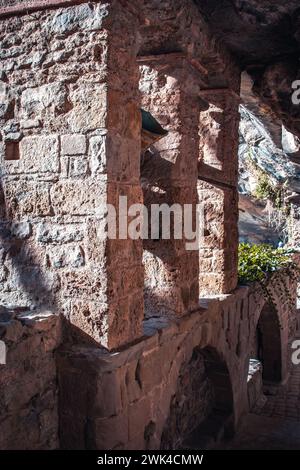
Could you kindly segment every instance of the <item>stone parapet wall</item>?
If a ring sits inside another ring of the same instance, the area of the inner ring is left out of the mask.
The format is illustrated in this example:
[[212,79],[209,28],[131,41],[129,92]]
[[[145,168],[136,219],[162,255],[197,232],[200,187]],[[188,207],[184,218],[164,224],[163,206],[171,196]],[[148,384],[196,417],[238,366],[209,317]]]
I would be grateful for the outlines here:
[[[233,430],[249,408],[247,383],[248,371],[259,318],[266,301],[256,288],[243,287],[229,295],[203,300],[201,310],[170,323],[165,319],[150,319],[145,322],[146,337],[135,345],[113,354],[92,348],[63,348],[59,356],[59,381],[62,392],[60,406],[62,437],[61,448],[74,449],[86,448],[93,449],[160,449],[163,432],[168,443],[167,426],[172,426],[171,407],[175,400],[183,406],[185,396],[175,398],[178,390],[193,390],[193,385],[197,379],[191,372],[191,360],[196,350],[204,353],[204,357],[220,358],[212,362],[208,361],[208,375],[216,371],[221,371],[215,380],[217,391],[230,411],[230,399],[232,408],[231,425]],[[281,356],[282,381],[288,376],[291,360],[289,344],[290,335],[295,334],[290,328],[297,311],[292,311],[277,298]],[[203,396],[197,387],[198,400],[202,400],[204,417],[211,407],[211,394],[201,365],[198,378],[203,386]],[[196,410],[192,396],[191,406],[179,418],[183,428],[190,422],[200,423],[199,417],[195,416],[193,421],[189,411]],[[273,292],[276,299],[277,290],[274,284]],[[228,371],[226,378],[223,370]],[[75,387],[78,393],[72,393]],[[201,409],[201,402],[196,409]]]
[[0,364],[0,387],[1,391],[0,404],[0,421],[1,425],[0,442],[0,449],[4,450],[13,449],[36,450],[59,449],[58,424],[58,388],[55,356],[55,352],[61,341],[61,322],[59,317],[49,312],[25,312],[21,313],[16,310],[2,310],[0,314],[0,339],[4,342],[6,349],[6,364]]

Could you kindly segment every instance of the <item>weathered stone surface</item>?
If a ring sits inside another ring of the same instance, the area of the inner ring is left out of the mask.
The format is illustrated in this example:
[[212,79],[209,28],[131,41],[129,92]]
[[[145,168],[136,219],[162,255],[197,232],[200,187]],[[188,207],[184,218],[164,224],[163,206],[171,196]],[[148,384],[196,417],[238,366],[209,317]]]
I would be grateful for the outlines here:
[[56,381],[56,369],[54,353],[61,341],[61,331],[60,318],[49,311],[47,315],[41,312],[22,313],[19,319],[16,310],[16,317],[5,323],[3,335],[3,324],[1,324],[1,337],[7,346],[7,365],[1,365],[1,376],[0,381],[2,392],[0,403],[0,417],[2,425],[2,430],[0,440],[0,448],[4,450],[22,449],[26,450],[55,449],[59,448],[58,431],[58,397]]
[[9,95],[9,90],[7,84],[4,82],[0,81],[0,118],[2,119],[11,117],[12,111],[12,106],[13,104],[11,99]]
[[50,215],[51,211],[49,192],[49,183],[41,183],[32,181],[20,180],[16,186],[15,181],[7,181],[4,185],[4,190],[6,206],[5,208],[7,217],[9,218],[17,219],[23,215],[42,216]]
[[35,136],[25,137],[20,143],[20,170],[25,173],[38,173],[58,172],[59,168],[59,149],[58,136]]
[[106,161],[107,157],[106,152],[106,140],[105,136],[95,136],[90,138],[89,145],[89,162],[92,175],[101,174],[105,173],[106,169]]
[[85,256],[83,248],[80,246],[54,247],[52,246],[47,252],[46,256],[47,258],[47,264],[51,267],[56,269],[67,268],[77,268],[81,267],[85,265]]
[[53,208],[56,214],[89,215],[96,215],[106,203],[106,187],[97,180],[91,179],[85,180],[59,182],[52,186],[50,193],[51,200]]
[[[91,383],[88,388],[90,406],[84,412],[74,418],[74,426],[80,431],[78,440],[83,443],[85,417],[92,415],[98,426],[91,426],[87,448],[119,448],[130,449],[136,446],[140,449],[178,448],[197,426],[203,422],[203,436],[211,437],[206,435],[210,425],[224,415],[226,419],[223,424],[229,432],[248,408],[248,397],[249,391],[247,385],[249,357],[253,356],[253,346],[256,340],[256,329],[265,300],[257,290],[254,298],[255,287],[238,289],[234,294],[216,297],[207,302],[205,309],[168,324],[157,323],[159,337],[165,336],[168,342],[159,344],[155,332],[151,342],[143,340],[117,354],[104,352],[91,348],[65,350],[60,359],[60,375],[64,377],[71,372],[92,369],[97,375],[97,387]],[[287,335],[294,334],[290,329],[286,320],[287,310],[282,304],[276,294],[276,285],[270,285],[276,297],[277,313],[285,332],[282,337],[282,371],[284,375],[290,362]],[[61,404],[63,412],[71,415],[72,405],[66,400]],[[123,435],[123,421],[125,417],[128,434]],[[110,418],[102,417],[106,409],[112,413]],[[103,432],[109,424],[111,426],[109,436]],[[276,322],[272,325],[279,333],[280,329]],[[71,384],[67,387],[68,393],[73,393]],[[111,393],[106,393],[112,385]],[[64,439],[69,439],[66,431]],[[101,394],[106,392],[105,399]]]
[[81,155],[86,153],[86,138],[84,135],[76,134],[72,134],[68,135],[62,135],[61,138],[61,154],[64,155]]
[[72,105],[72,108],[67,115],[67,120],[70,130],[75,133],[92,131],[98,128],[105,128],[107,123],[107,92],[104,84],[97,84],[83,83],[70,92],[70,96],[69,98]]
[[65,243],[82,241],[84,237],[84,225],[72,224],[62,224],[45,222],[38,226],[37,235],[37,240],[42,243],[49,244],[63,244]]
[[88,172],[88,163],[86,157],[82,157],[77,156],[73,157],[70,157],[69,162],[69,169],[68,174],[71,178],[74,177],[74,178],[79,177],[84,177]]
[[67,8],[56,13],[54,17],[48,21],[45,27],[50,33],[62,35],[63,34],[69,34],[73,32],[77,29],[90,31],[97,30],[102,28],[104,18],[108,16],[108,8],[106,4],[84,4],[71,8]]
[[62,83],[56,82],[32,88],[28,88],[24,90],[21,96],[21,117],[26,120],[33,119],[31,120],[36,120],[41,117],[44,117],[46,112],[52,115],[57,115],[63,112],[64,110],[67,98],[67,93],[65,85]]
[[[18,303],[26,308],[46,303],[64,315],[64,349],[58,352],[59,375],[61,448],[73,449],[156,449],[181,445],[184,437],[207,417],[215,418],[214,410],[229,412],[230,428],[248,409],[247,382],[248,362],[255,343],[257,326],[265,300],[261,294],[240,288],[230,295],[212,297],[217,293],[231,292],[236,286],[237,208],[236,173],[236,117],[240,73],[233,60],[211,34],[193,2],[168,0],[164,2],[143,2],[147,21],[139,16],[130,2],[84,3],[68,8],[50,9],[1,20],[0,116],[3,142],[0,147],[3,159],[1,205],[1,215],[6,222],[1,227],[1,272],[0,299],[3,304]],[[0,335],[8,344],[8,364],[1,367],[0,384],[4,391],[0,398],[1,448],[57,448],[57,396],[54,352],[59,343],[59,331],[54,321],[32,318],[32,314],[11,320],[6,311],[0,315]],[[142,240],[110,240],[100,234],[107,224],[107,203],[118,205],[118,196],[128,196],[128,204],[143,202],[140,180],[141,121],[137,52],[141,70],[140,88],[143,107],[151,112],[169,132],[142,160],[142,177],[145,202],[190,203],[205,202],[206,231],[200,253],[186,251],[185,240],[160,240],[144,244],[144,267],[142,263]],[[271,324],[276,333],[276,353],[281,343],[280,374],[285,380],[289,364],[288,342],[293,337],[294,317],[273,287],[279,318]],[[213,298],[199,308],[199,286]],[[149,319],[143,336],[144,300]],[[209,96],[200,95],[202,88],[209,89]],[[273,70],[264,88],[273,80]],[[66,351],[68,341],[73,343],[71,350]]]

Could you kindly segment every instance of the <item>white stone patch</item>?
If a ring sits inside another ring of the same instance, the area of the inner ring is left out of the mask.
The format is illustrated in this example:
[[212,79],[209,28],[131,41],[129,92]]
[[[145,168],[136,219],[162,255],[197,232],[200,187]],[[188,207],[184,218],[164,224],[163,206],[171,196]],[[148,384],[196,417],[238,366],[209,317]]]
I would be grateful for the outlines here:
[[53,83],[34,88],[29,88],[23,91],[21,98],[21,117],[24,121],[30,119],[35,120],[43,116],[46,112],[51,115],[56,115],[63,112],[67,98],[67,91],[65,85],[61,83]]
[[77,224],[63,224],[47,223],[43,223],[38,227],[37,234],[37,240],[41,243],[61,244],[80,241],[83,240],[85,227]]
[[89,160],[91,172],[93,176],[99,173],[101,174],[106,172],[106,153],[105,136],[94,136],[90,138],[89,151]]
[[35,136],[24,137],[20,143],[20,171],[27,173],[45,173],[49,172],[53,173],[59,171],[59,147],[58,136],[54,135],[41,136],[40,134]]
[[86,138],[84,135],[76,134],[71,134],[67,135],[62,135],[61,138],[61,151],[62,155],[69,155],[71,156],[76,155],[80,155],[85,154],[86,150]]
[[93,5],[91,4],[84,4],[77,6],[68,8],[58,11],[52,19],[44,26],[53,34],[64,34],[69,33],[78,29],[90,31],[102,29],[103,23],[103,19],[108,16],[108,4]]

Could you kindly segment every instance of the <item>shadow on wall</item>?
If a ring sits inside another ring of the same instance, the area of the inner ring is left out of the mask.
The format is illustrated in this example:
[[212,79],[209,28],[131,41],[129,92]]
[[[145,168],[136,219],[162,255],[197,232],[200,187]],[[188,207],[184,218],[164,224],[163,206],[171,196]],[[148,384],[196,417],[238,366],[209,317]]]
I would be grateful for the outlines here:
[[[184,239],[178,240],[173,238],[175,220],[172,213],[170,220],[171,239],[167,240],[162,238],[162,225],[160,220],[159,231],[159,238],[151,240],[151,221],[149,216],[148,239],[143,241],[145,273],[145,317],[170,315],[176,315],[177,310],[189,311],[189,300],[198,297],[198,282],[192,281],[199,278],[199,264],[194,252],[186,251]],[[170,207],[174,204],[178,204],[182,207],[183,203],[193,205],[196,211],[197,196],[196,191],[190,190],[190,194],[186,195],[185,189],[174,185],[171,178],[174,164],[161,156],[159,151],[152,147],[143,156],[141,167],[141,183],[143,191],[144,203],[148,210],[148,214],[151,214],[151,204],[159,205],[166,204]],[[184,266],[189,266],[192,271],[191,282],[187,287],[186,279],[182,278]],[[193,216],[194,225],[192,229],[196,232],[196,212]]]
[[169,416],[166,421],[161,440],[161,449],[213,449],[222,439],[232,437],[234,430],[234,411],[232,387],[229,372],[226,364],[214,348],[208,347],[203,349],[195,348],[190,361],[182,366],[178,378],[176,394],[172,397]]
[[[3,186],[0,181],[0,231],[1,279],[0,288],[1,302],[4,314],[9,310],[13,309],[16,314],[29,310],[50,310],[54,313],[64,314],[63,305],[59,305],[57,294],[60,289],[60,279],[57,274],[52,272],[47,265],[47,256],[43,250],[39,250],[33,239],[33,228],[31,222],[15,220],[12,215],[13,210],[7,208]],[[66,317],[62,315],[64,335],[64,341],[100,346],[94,339],[79,328],[71,324]]]
[[281,329],[278,314],[271,305],[265,304],[261,312],[256,331],[257,358],[262,364],[262,377],[264,382],[276,384],[281,382],[282,378],[282,362],[281,339]]
[[45,267],[44,270],[41,266],[41,261],[38,257],[37,253],[32,242],[32,227],[31,222],[15,220],[6,205],[5,199],[5,195],[2,182],[0,184],[0,215],[1,219],[0,226],[1,256],[2,284],[1,289],[3,297],[13,297],[14,301],[14,305],[6,305],[10,307],[21,307],[27,308],[43,307],[56,311],[56,293],[60,287],[58,278]]

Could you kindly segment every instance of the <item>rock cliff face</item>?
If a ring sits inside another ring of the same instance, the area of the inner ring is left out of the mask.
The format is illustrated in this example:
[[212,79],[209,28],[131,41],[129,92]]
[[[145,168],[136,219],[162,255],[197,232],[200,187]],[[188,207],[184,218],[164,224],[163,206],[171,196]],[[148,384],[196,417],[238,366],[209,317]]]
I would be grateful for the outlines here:
[[194,0],[208,21],[213,32],[230,50],[234,54],[242,68],[248,71],[253,80],[253,90],[260,98],[265,107],[282,120],[286,128],[300,136],[300,105],[293,104],[292,99],[293,90],[292,83],[300,78],[299,54],[300,46],[300,6],[298,0],[290,0],[286,2],[279,0],[266,0],[262,2],[258,0]]
[[240,175],[239,184],[240,200],[239,204],[240,214],[239,228],[241,241],[247,241],[257,243],[266,242],[276,244],[280,241],[287,242],[289,235],[289,223],[290,202],[298,204],[300,181],[300,166],[293,161],[293,154],[298,152],[299,144],[297,139],[282,127],[281,137],[282,143],[277,146],[268,128],[268,123],[261,120],[246,107],[242,105],[240,109],[241,118],[240,125],[240,134],[239,157]]

